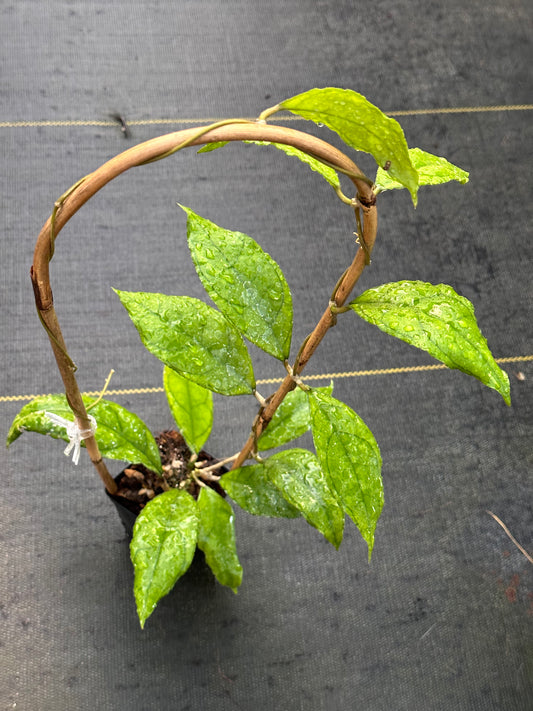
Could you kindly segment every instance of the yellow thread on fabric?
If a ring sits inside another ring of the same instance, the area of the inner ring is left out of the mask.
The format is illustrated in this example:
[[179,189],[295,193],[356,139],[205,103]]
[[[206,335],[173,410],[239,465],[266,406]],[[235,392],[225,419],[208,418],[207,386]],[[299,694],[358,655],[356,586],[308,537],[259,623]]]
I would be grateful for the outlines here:
[[[409,366],[379,369],[305,375],[303,379],[307,381],[376,376],[434,371],[448,369],[444,364],[427,364],[429,365]],[[106,395],[129,395],[161,393],[165,390],[161,387],[145,387],[143,388],[119,389],[110,389],[106,391]],[[0,402],[30,401],[38,397],[43,397],[49,394],[30,395],[12,395],[0,396]],[[497,363],[501,364],[517,362],[528,362],[533,361],[533,354],[524,356],[514,356],[495,359]],[[258,385],[282,383],[283,378],[278,378],[260,379],[256,381]],[[82,394],[92,397],[98,396],[101,391],[87,391]]]
[[58,127],[89,126],[117,126],[116,122],[96,120],[38,120],[36,121],[8,121],[0,122],[0,128],[17,128],[40,127]]
[[399,110],[395,111],[385,112],[388,116],[406,116],[415,115],[438,114],[473,113],[510,111],[533,110],[533,104],[518,104],[516,105],[502,105],[488,106],[466,107],[456,107],[428,109]]
[[[422,109],[415,109],[384,111],[386,115],[391,117],[400,116],[409,116],[443,114],[523,111],[533,110],[533,104],[514,104],[512,105],[478,106],[470,107],[446,107]],[[117,122],[110,120],[42,120],[22,121],[0,121],[0,128],[63,127],[117,127]],[[143,126],[176,124],[174,125],[211,123],[221,119],[205,118],[169,118],[147,119],[135,119],[129,120],[125,118],[126,126]],[[286,122],[306,120],[296,116],[276,116],[276,121]]]

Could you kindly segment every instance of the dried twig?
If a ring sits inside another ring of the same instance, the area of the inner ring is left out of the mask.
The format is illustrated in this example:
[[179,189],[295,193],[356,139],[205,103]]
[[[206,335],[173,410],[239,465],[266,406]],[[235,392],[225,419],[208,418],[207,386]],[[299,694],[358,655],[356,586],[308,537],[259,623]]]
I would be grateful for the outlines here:
[[510,532],[506,525],[501,521],[501,519],[492,512],[487,509],[487,513],[494,518],[494,519],[503,529],[507,535],[514,544],[521,552],[525,556],[529,562],[533,564],[533,558],[519,543],[513,536]]

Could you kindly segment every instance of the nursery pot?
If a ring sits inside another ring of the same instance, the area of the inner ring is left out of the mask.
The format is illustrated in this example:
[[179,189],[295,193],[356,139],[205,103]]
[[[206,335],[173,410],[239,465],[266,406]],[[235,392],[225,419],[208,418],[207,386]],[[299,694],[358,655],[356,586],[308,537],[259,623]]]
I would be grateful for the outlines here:
[[[133,536],[133,528],[137,517],[140,512],[140,508],[136,513],[130,502],[124,497],[117,495],[111,495],[106,489],[106,495],[110,498],[114,505],[127,535],[130,540]],[[115,481],[119,487],[123,477],[124,477],[124,470],[114,478]]]

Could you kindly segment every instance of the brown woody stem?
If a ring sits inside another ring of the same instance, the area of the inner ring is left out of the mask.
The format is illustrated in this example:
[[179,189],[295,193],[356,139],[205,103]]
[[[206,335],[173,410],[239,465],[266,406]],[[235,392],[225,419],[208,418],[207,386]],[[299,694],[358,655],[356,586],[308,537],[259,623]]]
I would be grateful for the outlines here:
[[[78,182],[57,201],[52,214],[41,230],[35,247],[31,276],[38,313],[49,338],[64,385],[68,402],[81,429],[90,429],[90,421],[75,376],[75,367],[68,354],[55,311],[49,273],[49,263],[53,256],[56,237],[67,222],[86,202],[111,180],[131,168],[148,163],[171,154],[186,146],[200,145],[212,142],[251,140],[288,144],[337,168],[351,178],[357,190],[357,196],[365,214],[362,238],[368,250],[372,249],[376,233],[377,217],[374,194],[368,180],[347,156],[326,142],[309,134],[285,127],[238,119],[225,121],[202,128],[195,127],[164,135],[137,145],[121,153]],[[336,303],[342,306],[365,265],[365,252],[359,249],[353,262],[337,290]],[[304,367],[326,332],[332,324],[333,314],[328,307],[301,353],[298,372]],[[116,492],[116,485],[101,457],[95,438],[91,437],[84,441],[90,457],[107,490],[112,493]],[[294,387],[294,382],[289,375],[263,412],[259,426],[261,431],[268,422],[285,395]],[[252,450],[253,442],[250,446],[246,445],[238,459],[247,458]]]

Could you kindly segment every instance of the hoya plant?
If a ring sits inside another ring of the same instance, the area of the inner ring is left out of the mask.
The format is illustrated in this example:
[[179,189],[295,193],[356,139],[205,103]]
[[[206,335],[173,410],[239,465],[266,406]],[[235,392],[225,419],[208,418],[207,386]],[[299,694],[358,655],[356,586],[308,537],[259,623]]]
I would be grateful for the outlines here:
[[[380,451],[372,432],[352,407],[333,396],[332,385],[316,389],[305,382],[304,369],[330,327],[356,328],[358,318],[424,351],[449,367],[471,375],[497,392],[510,404],[509,379],[496,363],[477,324],[472,304],[448,285],[405,280],[354,293],[354,287],[370,262],[377,231],[377,195],[393,189],[407,189],[416,207],[419,186],[469,180],[467,172],[419,148],[409,148],[400,125],[355,91],[324,87],[299,94],[264,111],[256,120],[232,119],[168,134],[130,148],[76,183],[60,197],[38,238],[31,274],[39,317],[48,335],[65,387],[65,393],[38,397],[21,408],[8,434],[8,445],[26,430],[65,440],[76,461],[84,445],[109,494],[115,495],[118,487],[103,459],[121,460],[142,466],[161,482],[162,493],[151,497],[137,516],[130,546],[135,573],[134,592],[141,626],[190,565],[198,547],[220,583],[237,591],[243,576],[238,558],[232,505],[256,515],[304,519],[337,548],[341,545],[346,515],[356,525],[372,554],[376,529],[384,501]],[[115,291],[136,328],[144,345],[164,366],[163,380],[169,406],[186,445],[185,465],[162,464],[157,441],[139,417],[110,400],[81,395],[54,309],[48,270],[57,235],[69,218],[96,192],[124,170],[165,158],[188,146],[202,146],[201,153],[228,149],[225,144],[236,141],[273,147],[304,163],[326,181],[355,217],[356,242],[352,261],[331,287],[331,298],[304,342],[293,344],[293,306],[289,284],[278,264],[252,237],[234,230],[234,225],[219,226],[186,205],[188,247],[197,273],[207,295],[204,301],[186,295]],[[246,396],[257,399],[257,411],[243,434],[244,443],[237,454],[223,451],[215,462],[203,453],[213,423],[213,392],[229,397]],[[247,342],[253,343],[276,361],[283,381],[272,394],[259,393]],[[346,146],[347,154],[312,134],[267,122],[282,109],[333,130]],[[372,154],[378,171],[368,178],[351,159],[353,150]],[[314,450],[296,447],[295,440],[310,429]]]

